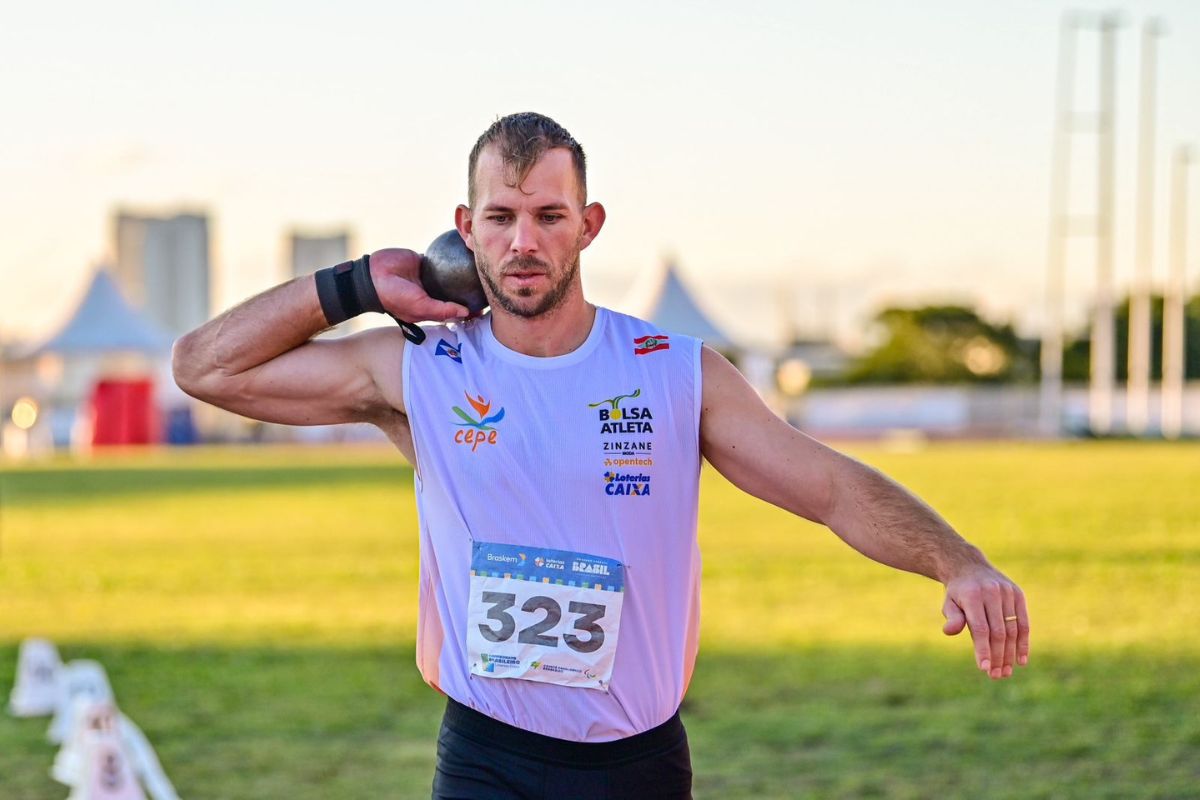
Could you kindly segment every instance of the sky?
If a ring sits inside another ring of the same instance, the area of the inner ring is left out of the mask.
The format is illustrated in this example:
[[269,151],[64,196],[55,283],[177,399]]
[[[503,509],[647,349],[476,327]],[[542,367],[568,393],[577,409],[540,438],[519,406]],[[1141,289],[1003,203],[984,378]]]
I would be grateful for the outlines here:
[[[466,154],[482,130],[500,115],[529,109],[548,114],[568,128],[588,152],[590,197],[609,211],[605,231],[583,255],[584,284],[595,300],[617,304],[623,292],[670,256],[716,321],[749,340],[777,339],[787,318],[804,333],[853,339],[872,312],[889,303],[963,302],[1036,335],[1042,315],[1055,76],[1060,21],[1065,9],[1106,9],[1091,2],[940,0],[913,2],[410,3],[402,2],[121,2],[6,5],[0,27],[0,282],[0,336],[34,338],[49,334],[72,311],[94,266],[111,259],[114,209],[162,213],[199,209],[211,215],[214,313],[285,278],[288,233],[349,227],[357,253],[394,245],[420,250],[453,223],[453,209],[466,198]],[[1141,25],[1149,15],[1164,18],[1169,32],[1159,41],[1155,269],[1160,282],[1166,274],[1168,160],[1176,144],[1200,140],[1200,3],[1125,2],[1117,49],[1117,280],[1123,288],[1132,277],[1137,91]],[[1068,282],[1075,320],[1084,312],[1093,281],[1087,241],[1073,242]],[[1096,36],[1084,34],[1079,45],[1080,106],[1095,101]],[[1088,137],[1079,136],[1075,213],[1086,214],[1094,171]],[[1200,190],[1200,169],[1192,169],[1191,188]]]

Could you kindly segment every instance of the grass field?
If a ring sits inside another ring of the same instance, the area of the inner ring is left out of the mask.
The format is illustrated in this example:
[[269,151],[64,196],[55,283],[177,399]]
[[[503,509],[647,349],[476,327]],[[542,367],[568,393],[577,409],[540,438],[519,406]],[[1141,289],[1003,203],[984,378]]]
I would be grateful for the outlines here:
[[[704,634],[697,672],[684,711],[693,750],[697,798],[897,797],[1200,798],[1200,445],[1081,443],[1060,445],[943,445],[907,455],[860,447],[852,451],[923,495],[1027,590],[1034,627],[1031,665],[1006,682],[991,682],[974,669],[968,640],[942,636],[938,584],[867,562],[829,533],[741,495],[708,469],[703,478]],[[0,468],[0,692],[11,687],[18,641],[33,634],[53,638],[66,658],[97,658],[106,666],[122,707],[147,732],[183,798],[428,798],[441,700],[421,682],[413,661],[417,560],[412,476],[397,456],[376,450],[199,450]],[[54,751],[44,738],[47,721],[0,718],[0,799],[65,798],[67,791],[47,777]]]

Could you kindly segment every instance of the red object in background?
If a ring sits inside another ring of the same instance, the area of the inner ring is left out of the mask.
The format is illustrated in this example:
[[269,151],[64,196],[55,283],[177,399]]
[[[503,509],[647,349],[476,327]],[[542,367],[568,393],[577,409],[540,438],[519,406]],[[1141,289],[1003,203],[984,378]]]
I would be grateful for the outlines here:
[[140,445],[157,443],[159,434],[153,392],[153,383],[150,379],[130,380],[106,380],[98,381],[92,395],[91,404],[93,420],[92,445],[97,446],[120,445]]

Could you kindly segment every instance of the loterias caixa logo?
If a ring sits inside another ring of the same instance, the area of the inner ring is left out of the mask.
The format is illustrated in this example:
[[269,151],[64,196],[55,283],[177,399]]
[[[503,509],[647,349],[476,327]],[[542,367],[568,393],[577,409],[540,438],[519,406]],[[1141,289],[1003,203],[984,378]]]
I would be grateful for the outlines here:
[[603,473],[604,489],[607,496],[649,496],[651,488],[651,475],[644,473],[634,473],[611,470]]
[[482,445],[496,445],[499,431],[493,426],[504,419],[505,410],[502,406],[496,413],[489,415],[492,404],[481,395],[474,397],[465,392],[463,393],[472,409],[478,414],[478,420],[462,408],[453,405],[452,409],[463,422],[455,423],[460,429],[453,434],[455,443],[469,447],[473,453]]

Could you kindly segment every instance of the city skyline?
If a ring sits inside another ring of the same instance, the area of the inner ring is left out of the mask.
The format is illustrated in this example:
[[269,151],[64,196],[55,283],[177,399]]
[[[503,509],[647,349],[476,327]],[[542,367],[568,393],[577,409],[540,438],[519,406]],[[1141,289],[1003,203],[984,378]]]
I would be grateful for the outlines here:
[[[0,333],[35,338],[49,333],[70,311],[95,263],[113,260],[109,230],[117,207],[159,213],[196,209],[210,215],[215,311],[288,277],[287,238],[292,229],[349,229],[358,248],[422,247],[451,224],[453,207],[465,198],[465,154],[478,134],[497,114],[538,109],[567,125],[589,152],[589,194],[609,209],[607,229],[583,257],[585,282],[606,303],[670,252],[707,309],[736,332],[779,325],[777,304],[758,303],[789,285],[802,328],[843,327],[885,302],[958,300],[1011,319],[1027,334],[1037,333],[1042,307],[1054,78],[1059,19],[1066,8],[1105,9],[1096,3],[922,4],[919,13],[878,2],[845,7],[772,4],[732,13],[718,3],[647,8],[623,3],[592,14],[534,3],[521,14],[470,3],[459,13],[357,3],[334,15],[317,4],[266,4],[251,12],[224,6],[168,9],[125,1],[63,15],[21,8],[0,35],[0,51],[17,68],[0,71],[0,88],[14,117],[35,124],[10,127],[0,169],[6,187],[0,205],[8,246],[0,257]],[[1200,10],[1181,2],[1127,3],[1118,45],[1117,286],[1122,293],[1132,278],[1138,29],[1147,15],[1164,17],[1169,34],[1160,42],[1155,274],[1160,287],[1166,275],[1166,164],[1176,143],[1199,140]],[[1089,255],[1074,253],[1069,274],[1078,319],[1090,281]],[[1080,52],[1080,86],[1087,89],[1094,73],[1087,44]]]

